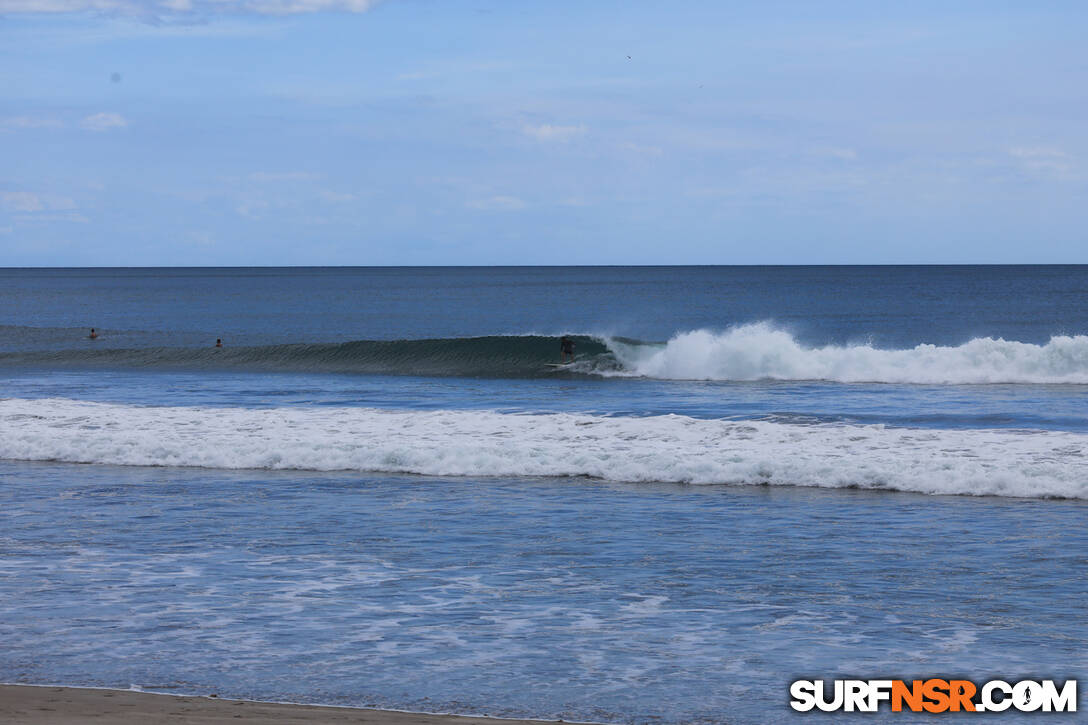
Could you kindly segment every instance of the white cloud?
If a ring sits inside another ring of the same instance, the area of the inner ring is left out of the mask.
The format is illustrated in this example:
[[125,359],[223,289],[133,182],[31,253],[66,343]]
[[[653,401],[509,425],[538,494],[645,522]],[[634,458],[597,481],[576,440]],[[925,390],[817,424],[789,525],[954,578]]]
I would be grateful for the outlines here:
[[51,213],[27,215],[19,218],[19,222],[46,223],[58,222],[88,224],[90,223],[90,219],[84,215],[77,212],[59,212],[57,213]]
[[670,133],[668,141],[669,145],[683,148],[692,151],[730,153],[760,151],[776,144],[767,140],[754,137],[750,134],[732,129],[694,129],[681,127]]
[[1073,157],[1060,149],[1052,147],[1013,147],[1008,150],[1009,155],[1016,159],[1029,171],[1042,174],[1051,174],[1059,176],[1063,176],[1072,172],[1075,166]]
[[812,150],[813,155],[825,158],[848,161],[853,161],[858,159],[858,154],[854,149],[842,147],[820,147]]
[[369,10],[379,0],[154,0],[150,2],[138,0],[0,0],[0,14],[25,13],[49,13],[53,14],[85,12],[96,12],[144,18],[211,15],[216,14],[246,14],[287,15],[329,11],[360,13]]
[[220,1],[216,5],[223,6],[238,6],[246,11],[267,14],[294,14],[327,11],[339,11],[357,13],[365,12],[374,6],[378,0],[246,0],[232,3]]
[[1045,158],[1050,159],[1055,158],[1068,159],[1070,155],[1059,149],[1052,147],[1014,147],[1009,149],[1010,155],[1019,158],[1034,159]]
[[75,204],[72,199],[53,195],[45,195],[24,191],[16,191],[14,192],[0,192],[0,206],[11,211],[29,213],[47,211],[61,211],[75,209]]
[[74,12],[86,10],[113,10],[127,3],[119,2],[115,0],[0,0],[0,13],[55,13]]
[[0,192],[0,202],[5,208],[13,211],[26,212],[42,211],[45,207],[44,203],[38,195],[30,192]]
[[236,213],[243,217],[256,220],[262,218],[265,212],[270,208],[270,204],[266,201],[258,199],[259,200],[249,200],[241,202],[236,208]]
[[318,193],[324,200],[335,203],[340,203],[353,201],[356,197],[355,194],[338,192],[329,190],[323,190]]
[[318,176],[309,172],[295,171],[287,172],[254,172],[249,175],[249,180],[257,182],[283,182],[306,181],[312,181],[318,178]]
[[127,127],[128,122],[122,115],[115,113],[102,112],[88,116],[81,121],[82,128],[97,132],[103,132],[115,128],[122,128]]
[[60,120],[44,118],[36,118],[25,116],[17,116],[0,119],[0,129],[27,129],[50,128],[58,128],[63,125]]
[[626,151],[639,155],[646,156],[659,156],[663,155],[663,149],[657,146],[639,144],[631,142],[622,144],[621,148]]
[[527,124],[522,127],[522,133],[539,141],[567,141],[575,137],[582,135],[587,131],[585,125],[569,126],[546,124],[535,125]]
[[216,240],[213,235],[206,231],[190,231],[188,235],[188,240],[190,244],[200,247],[212,247],[216,245]]
[[524,201],[516,197],[508,196],[493,196],[485,199],[475,200],[468,203],[469,208],[487,211],[511,211],[524,209],[526,205]]
[[447,60],[433,67],[399,73],[394,76],[395,80],[404,81],[415,81],[440,79],[454,76],[461,77],[469,74],[482,73],[489,73],[499,71],[510,71],[512,67],[511,63],[504,61],[462,62]]

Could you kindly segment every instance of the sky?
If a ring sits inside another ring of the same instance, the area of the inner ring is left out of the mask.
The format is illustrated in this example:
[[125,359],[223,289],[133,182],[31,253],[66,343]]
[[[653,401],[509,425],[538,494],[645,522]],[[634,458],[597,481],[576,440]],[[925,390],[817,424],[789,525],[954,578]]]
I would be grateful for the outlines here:
[[1088,4],[1081,2],[813,2],[441,0],[0,0],[0,266],[637,264],[1088,263]]

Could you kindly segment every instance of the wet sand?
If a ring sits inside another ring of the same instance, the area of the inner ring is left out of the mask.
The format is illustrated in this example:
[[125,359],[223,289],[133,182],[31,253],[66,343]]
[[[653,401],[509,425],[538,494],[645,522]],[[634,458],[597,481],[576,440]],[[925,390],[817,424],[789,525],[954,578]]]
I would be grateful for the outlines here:
[[409,713],[380,710],[240,701],[200,696],[180,696],[116,690],[10,685],[0,685],[0,722],[24,725],[73,725],[87,723],[106,725],[144,725],[148,723],[169,723],[179,725],[234,725],[238,723],[268,723],[272,725],[348,724],[393,725],[539,725],[541,721],[535,721]]

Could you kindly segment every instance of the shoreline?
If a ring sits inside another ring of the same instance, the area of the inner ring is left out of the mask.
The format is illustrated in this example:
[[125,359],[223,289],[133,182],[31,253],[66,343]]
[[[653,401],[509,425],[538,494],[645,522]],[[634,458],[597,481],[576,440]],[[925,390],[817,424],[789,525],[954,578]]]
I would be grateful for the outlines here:
[[0,684],[0,721],[32,725],[75,725],[91,721],[105,725],[141,725],[148,722],[172,723],[178,725],[222,725],[238,723],[269,723],[273,725],[349,724],[386,725],[537,725],[564,721],[499,718],[485,715],[459,715],[426,713],[341,706],[238,700],[202,695],[183,695],[103,688],[21,684]]

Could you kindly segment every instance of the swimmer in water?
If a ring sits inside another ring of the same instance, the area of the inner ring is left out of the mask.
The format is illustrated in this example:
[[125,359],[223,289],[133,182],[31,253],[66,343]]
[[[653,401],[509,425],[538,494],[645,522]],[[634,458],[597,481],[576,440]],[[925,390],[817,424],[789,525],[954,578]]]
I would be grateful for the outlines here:
[[90,333],[88,337],[90,339],[95,339],[99,336],[98,335],[96,331],[95,328],[91,328]]
[[219,348],[223,347],[222,340],[218,338],[217,339],[215,345],[215,347]]

